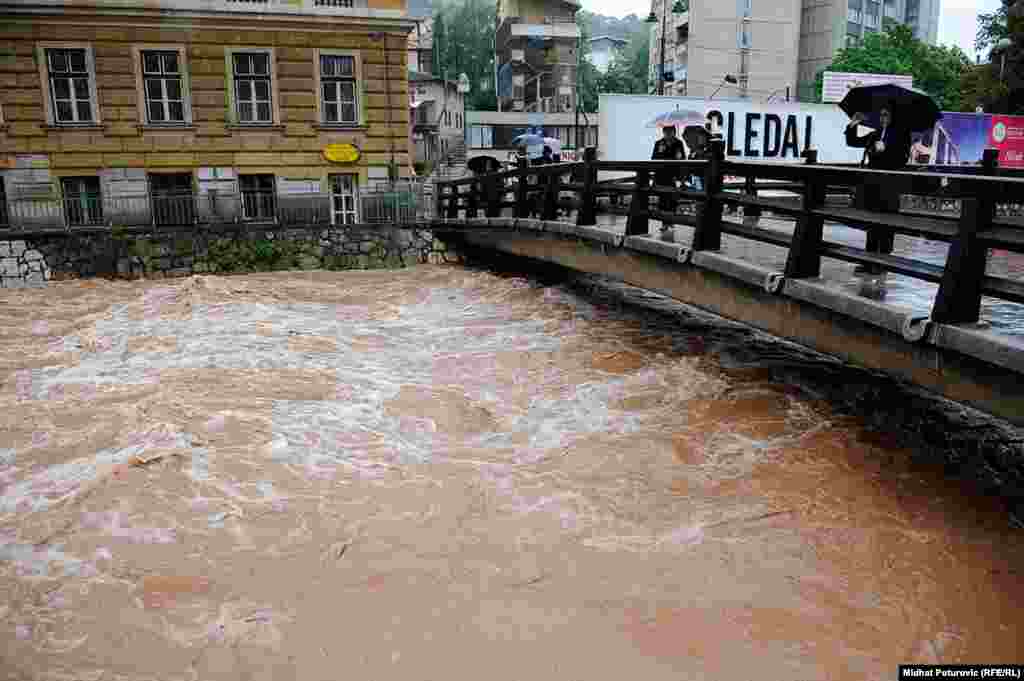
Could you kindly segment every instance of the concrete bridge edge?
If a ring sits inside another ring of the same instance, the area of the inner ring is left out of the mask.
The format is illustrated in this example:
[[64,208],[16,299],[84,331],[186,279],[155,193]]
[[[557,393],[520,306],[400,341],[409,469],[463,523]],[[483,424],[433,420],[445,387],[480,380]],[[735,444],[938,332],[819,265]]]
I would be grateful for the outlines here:
[[559,265],[578,271],[603,275],[658,292],[729,319],[735,320],[867,369],[880,371],[1021,426],[1024,420],[1024,344],[972,326],[938,325],[917,313],[838,291],[813,280],[786,280],[778,273],[713,252],[691,252],[687,247],[642,236],[629,237],[564,223],[506,218],[435,222],[432,227],[438,238]]

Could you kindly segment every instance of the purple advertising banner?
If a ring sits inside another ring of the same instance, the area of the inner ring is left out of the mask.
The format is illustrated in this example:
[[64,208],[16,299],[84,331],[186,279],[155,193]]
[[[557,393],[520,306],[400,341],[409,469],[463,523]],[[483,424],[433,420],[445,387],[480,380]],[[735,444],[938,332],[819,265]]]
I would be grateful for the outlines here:
[[944,112],[943,117],[934,128],[923,133],[914,133],[910,163],[922,165],[976,165],[981,163],[984,150],[990,148],[999,149],[998,164],[1003,167],[1024,167],[1024,117],[969,113]]

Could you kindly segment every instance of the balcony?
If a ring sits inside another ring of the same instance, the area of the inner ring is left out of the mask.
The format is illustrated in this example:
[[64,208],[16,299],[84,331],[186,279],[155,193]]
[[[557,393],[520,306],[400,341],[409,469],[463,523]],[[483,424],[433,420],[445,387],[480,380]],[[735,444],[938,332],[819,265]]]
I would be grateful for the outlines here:
[[578,40],[581,36],[580,30],[574,19],[546,18],[541,22],[530,22],[518,17],[506,17],[502,21],[496,33],[496,46],[499,51],[503,50],[510,40],[524,38],[559,39]]

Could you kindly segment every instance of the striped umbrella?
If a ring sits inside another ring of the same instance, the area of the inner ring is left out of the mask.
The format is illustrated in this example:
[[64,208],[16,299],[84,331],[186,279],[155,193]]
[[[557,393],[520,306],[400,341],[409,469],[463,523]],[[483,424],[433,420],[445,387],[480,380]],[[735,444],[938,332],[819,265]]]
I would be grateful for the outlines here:
[[655,128],[674,127],[681,128],[691,125],[703,125],[706,120],[705,115],[697,111],[677,109],[662,113],[647,121],[645,128]]

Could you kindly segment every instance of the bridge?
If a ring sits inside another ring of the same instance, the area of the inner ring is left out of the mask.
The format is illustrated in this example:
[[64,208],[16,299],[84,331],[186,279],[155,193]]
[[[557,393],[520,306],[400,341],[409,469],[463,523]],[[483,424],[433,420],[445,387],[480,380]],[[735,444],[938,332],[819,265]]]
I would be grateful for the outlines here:
[[[485,248],[607,276],[650,289],[870,369],[882,371],[1020,425],[1024,421],[1024,259],[1024,221],[1011,214],[1024,195],[1024,178],[1008,169],[955,168],[889,172],[850,166],[727,161],[720,145],[708,161],[597,162],[591,150],[584,162],[529,167],[436,184],[434,234],[465,248]],[[863,201],[865,183],[884,183],[911,200],[897,213],[878,213]],[[670,168],[681,176],[703,177],[703,191],[652,185],[656,172]],[[872,241],[880,229],[896,234],[896,249],[882,254]],[[667,197],[691,210],[660,212],[651,201]],[[881,276],[857,276],[856,265],[886,273]],[[742,222],[727,214],[743,210]]]

